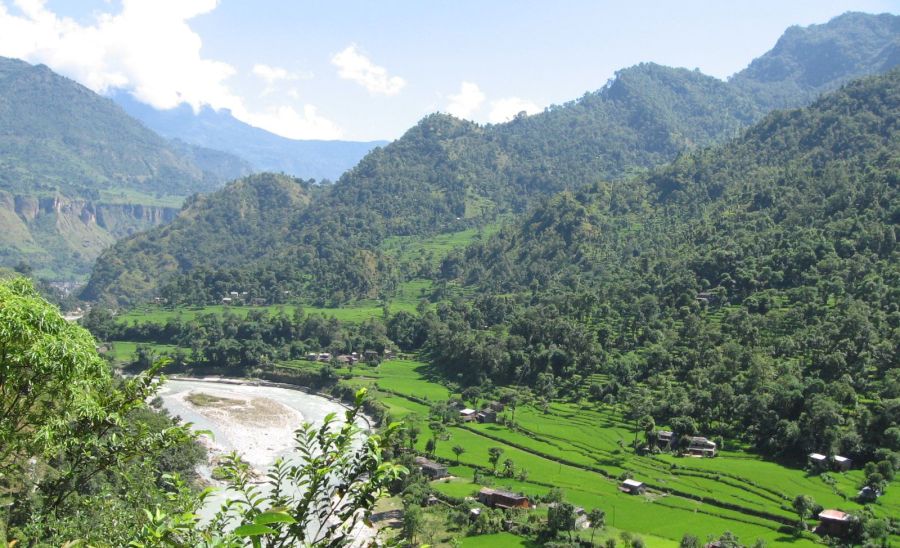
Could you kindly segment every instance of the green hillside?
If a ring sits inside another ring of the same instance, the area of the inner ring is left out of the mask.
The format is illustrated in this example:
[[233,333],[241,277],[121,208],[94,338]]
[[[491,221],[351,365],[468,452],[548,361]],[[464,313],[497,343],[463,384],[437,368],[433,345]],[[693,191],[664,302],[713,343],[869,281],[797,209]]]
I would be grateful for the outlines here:
[[[423,347],[446,376],[468,384],[523,383],[545,391],[627,402],[635,419],[646,414],[670,424],[689,420],[705,431],[742,439],[768,454],[797,459],[812,451],[873,456],[883,449],[900,450],[897,376],[900,281],[897,240],[900,205],[897,175],[900,158],[900,70],[851,84],[804,109],[772,114],[729,145],[690,153],[647,177],[615,185],[603,184],[553,197],[517,223],[445,260],[443,283],[470,285],[477,299],[448,308]],[[585,379],[602,372],[610,380],[591,388]]]
[[[192,197],[173,222],[148,232],[141,238],[133,238],[120,241],[98,262],[91,280],[85,290],[85,296],[91,298],[100,297],[96,283],[110,271],[117,273],[125,266],[128,275],[108,276],[115,283],[103,289],[124,295],[146,292],[157,286],[155,281],[174,271],[202,267],[206,276],[212,276],[211,270],[231,268],[265,254],[288,236],[291,221],[297,213],[309,205],[312,183],[282,175],[262,174],[250,176],[232,183],[225,190],[209,195]],[[205,299],[216,302],[234,288],[249,285],[250,280],[238,280],[233,285],[204,284],[200,291],[206,292]],[[282,303],[285,295],[270,294],[278,289],[278,277],[251,281],[254,287],[261,285],[269,288],[269,293],[255,293],[254,297]],[[129,259],[128,264],[116,263],[117,256]],[[192,291],[193,287],[177,287],[179,292]]]
[[173,219],[184,197],[199,191],[209,191],[222,185],[223,177],[242,169],[233,157],[197,148],[176,151],[167,142],[124,113],[115,103],[48,69],[12,59],[0,58],[0,245],[0,265],[30,264],[41,277],[72,280],[84,276],[101,250],[120,238]]
[[[183,302],[211,304],[219,298],[208,284],[235,285],[239,279],[278,279],[280,293],[322,305],[339,303],[351,299],[390,295],[402,281],[422,274],[399,267],[384,253],[386,241],[396,237],[431,237],[495,223],[498,215],[521,214],[537,200],[566,189],[577,189],[602,181],[619,180],[674,159],[680,153],[737,136],[742,128],[759,119],[773,101],[767,94],[786,89],[783,80],[763,79],[764,71],[748,69],[727,83],[694,71],[644,64],[620,71],[605,88],[533,116],[521,116],[506,124],[482,126],[440,114],[428,116],[396,141],[367,155],[357,166],[315,198],[313,206],[294,214],[289,235],[262,253],[235,251],[237,270],[217,270],[211,278],[206,269],[217,269],[215,256],[200,256],[188,267],[159,277],[144,288],[126,293],[110,290],[118,277],[133,276],[137,260],[126,251],[142,244],[117,246],[100,259],[87,296],[126,303],[140,302],[169,284],[207,288],[190,294],[178,293]],[[887,49],[893,41],[893,33],[860,33],[859,28],[895,24],[896,17],[849,15],[804,31],[806,40],[781,40],[799,44],[790,51],[803,49],[805,43],[838,35],[843,36],[842,45],[860,42],[859,50]],[[891,62],[885,60],[881,65],[848,63],[790,97],[798,104],[808,100],[813,90],[828,89],[852,74],[875,70]],[[795,62],[791,74],[799,78],[824,59],[813,50]],[[194,240],[199,250],[206,248],[201,229]],[[785,56],[773,50],[766,58]]]

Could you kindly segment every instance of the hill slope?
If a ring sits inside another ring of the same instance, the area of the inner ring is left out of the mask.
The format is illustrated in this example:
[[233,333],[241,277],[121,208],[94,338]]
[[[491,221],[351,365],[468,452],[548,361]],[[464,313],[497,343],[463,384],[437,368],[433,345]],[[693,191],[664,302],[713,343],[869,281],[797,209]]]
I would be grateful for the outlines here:
[[[382,254],[384,240],[394,236],[422,237],[496,222],[498,215],[523,213],[536,199],[570,188],[574,189],[603,180],[615,180],[669,161],[686,150],[731,138],[742,128],[763,116],[767,95],[752,95],[743,87],[688,70],[645,64],[620,71],[605,88],[564,105],[551,107],[541,114],[518,118],[504,125],[483,126],[438,114],[427,117],[395,142],[372,152],[293,220],[291,235],[261,257],[255,256],[241,264],[242,277],[263,280],[265,271],[290,271],[280,288],[304,299],[340,301],[353,296],[372,296],[391,291],[402,276]],[[119,246],[100,258],[103,274],[92,278],[93,295],[133,302],[156,292],[155,281],[142,292],[120,296],[104,289],[116,276],[127,275],[132,263]],[[869,70],[853,66],[817,81],[817,90],[836,85],[848,71]],[[882,20],[883,16],[844,16],[835,20],[836,27],[845,28],[847,20]],[[823,61],[813,54],[801,58],[798,72]],[[830,23],[809,29],[812,36],[835,32]],[[767,84],[752,74],[742,75],[742,82],[754,82],[765,92]],[[888,33],[881,40],[882,48],[887,48],[894,36]],[[122,266],[119,270],[102,265],[108,261]],[[167,284],[170,276],[164,275],[157,282]],[[225,278],[236,276],[236,272],[220,273]],[[899,18],[888,15],[886,20],[892,24]],[[770,85],[783,88],[781,80]]]
[[[67,279],[84,275],[100,251],[118,238],[172,219],[185,195],[221,187],[222,180],[215,174],[204,171],[111,102],[42,66],[33,66],[18,60],[0,58],[0,264],[11,265],[23,261],[31,264],[41,276]],[[222,164],[218,157],[208,161],[209,166]]]
[[[293,216],[308,205],[313,188],[312,183],[282,175],[258,174],[231,183],[226,190],[189,199],[184,208],[171,223],[148,232],[141,238],[128,239],[115,245],[118,252],[132,261],[128,266],[128,275],[115,277],[114,285],[104,288],[119,294],[128,294],[146,289],[155,279],[175,270],[189,270],[200,267],[208,269],[227,268],[264,254],[288,235],[288,225]],[[111,259],[98,264],[93,278],[84,291],[88,297],[96,296],[95,280],[104,278],[105,269],[116,270],[122,267]],[[237,285],[207,287],[209,300],[217,300]],[[258,281],[271,287],[271,291],[278,291],[277,279],[265,279]]]
[[900,278],[900,179],[900,69],[845,86],[805,109],[772,114],[729,145],[691,153],[645,178],[616,185],[603,184],[553,197],[515,225],[443,262],[443,283],[469,285],[476,302],[449,308],[429,330],[425,347],[446,376],[468,383],[495,382],[550,386],[559,391],[587,395],[584,379],[600,373],[608,380],[591,395],[625,403],[634,419],[647,414],[674,426],[689,419],[702,430],[745,439],[767,453],[801,457],[809,452],[874,456],[881,450],[900,450],[892,425],[897,423]]
[[359,161],[364,155],[377,146],[384,145],[385,141],[362,142],[348,141],[298,140],[285,138],[247,124],[235,118],[227,111],[216,111],[206,106],[196,113],[187,104],[164,112],[135,100],[128,92],[118,91],[111,96],[125,111],[143,123],[149,128],[163,136],[211,149],[224,151],[241,158],[249,163],[255,171],[283,172],[293,176],[335,180]]

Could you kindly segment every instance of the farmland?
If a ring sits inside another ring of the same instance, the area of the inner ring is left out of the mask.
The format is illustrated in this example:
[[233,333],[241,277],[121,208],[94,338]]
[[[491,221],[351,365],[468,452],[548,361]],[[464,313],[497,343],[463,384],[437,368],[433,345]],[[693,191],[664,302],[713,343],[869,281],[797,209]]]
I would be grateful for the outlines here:
[[[817,476],[795,467],[787,467],[743,451],[722,451],[717,458],[686,458],[666,454],[640,456],[630,447],[637,434],[635,425],[624,420],[617,406],[554,402],[542,409],[527,403],[516,408],[514,422],[509,408],[500,417],[515,425],[466,423],[447,427],[447,439],[438,440],[435,457],[449,464],[454,480],[433,482],[433,489],[456,500],[474,494],[480,486],[472,482],[476,471],[490,472],[489,447],[502,448],[501,462],[511,458],[516,471],[526,470],[522,480],[481,474],[493,485],[540,497],[554,487],[562,489],[567,500],[586,509],[601,508],[607,512],[608,535],[622,530],[641,536],[648,546],[674,546],[685,532],[703,539],[730,531],[749,544],[760,538],[769,544],[814,545],[817,539],[810,534],[795,535],[790,527],[797,519],[790,502],[798,495],[806,494],[825,507],[860,513],[864,508],[852,500],[863,478],[861,470]],[[413,360],[388,360],[377,366],[360,365],[335,369],[345,384],[370,387],[372,396],[385,405],[392,418],[420,425],[417,451],[424,452],[430,434],[426,424],[430,402],[446,401],[455,394],[435,378],[427,364]],[[631,496],[618,490],[618,479],[626,473],[651,487],[647,495]],[[891,491],[869,508],[875,516],[888,517],[900,512],[898,500]],[[300,361],[281,365],[285,367],[317,368],[316,363]],[[132,347],[118,343],[114,347],[117,356]],[[495,541],[508,545],[509,536],[498,536]],[[464,448],[458,458],[452,450],[455,445]],[[489,539],[473,540],[476,546]]]

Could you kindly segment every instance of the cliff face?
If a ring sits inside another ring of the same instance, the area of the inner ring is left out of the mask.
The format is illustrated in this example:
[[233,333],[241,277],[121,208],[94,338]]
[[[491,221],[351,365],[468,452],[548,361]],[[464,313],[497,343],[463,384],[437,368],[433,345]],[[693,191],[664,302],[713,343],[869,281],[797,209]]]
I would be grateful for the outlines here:
[[62,195],[46,196],[21,195],[0,191],[0,264],[15,264],[23,260],[31,265],[40,275],[55,279],[76,279],[85,275],[100,252],[118,239],[172,221],[180,210],[176,207],[131,203],[112,203],[67,197]]

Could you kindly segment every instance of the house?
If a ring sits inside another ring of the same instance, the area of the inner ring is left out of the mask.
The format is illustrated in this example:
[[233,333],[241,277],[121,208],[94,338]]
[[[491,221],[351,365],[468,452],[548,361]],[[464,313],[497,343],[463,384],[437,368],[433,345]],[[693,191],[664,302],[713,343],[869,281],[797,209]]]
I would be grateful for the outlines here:
[[477,422],[482,423],[495,423],[497,420],[497,413],[494,409],[486,408],[476,414],[476,418]]
[[848,532],[850,523],[850,515],[842,511],[831,509],[827,509],[819,513],[818,517],[820,523],[816,530],[818,534],[839,537],[844,536]]
[[817,469],[824,468],[827,463],[827,458],[825,455],[817,453],[812,453],[808,455],[808,462],[812,467]]
[[321,362],[326,362],[331,360],[331,354],[326,352],[322,352],[324,353],[319,353],[317,359]]
[[495,401],[492,401],[488,403],[487,407],[497,412],[501,412],[503,411],[505,407],[503,403]]
[[318,359],[318,353],[309,353],[306,355],[306,359],[309,361],[317,361]]
[[717,447],[716,443],[704,437],[695,436],[690,438],[690,444],[688,448],[688,453],[695,456],[708,456],[713,457],[716,455]]
[[351,364],[355,361],[351,356],[347,355],[339,355],[336,357],[336,361],[343,364]]
[[469,408],[465,408],[459,411],[459,416],[460,420],[464,422],[468,422],[476,420],[476,410]]
[[661,430],[657,432],[657,441],[659,446],[664,447],[670,447],[673,439],[674,433],[671,431]]
[[585,529],[589,527],[590,523],[588,518],[588,514],[583,507],[575,507],[576,523],[576,529]]
[[626,479],[620,484],[619,489],[622,491],[633,495],[642,494],[646,491],[646,486],[641,482],[631,479]]
[[432,480],[444,478],[449,476],[446,466],[423,457],[416,457],[415,461],[423,475]]
[[881,494],[878,490],[873,488],[869,486],[865,486],[858,492],[857,499],[860,502],[871,502],[876,500]]
[[833,457],[833,461],[834,469],[838,471],[846,471],[850,469],[852,464],[851,459],[841,456],[837,455]]
[[485,505],[494,508],[531,508],[530,502],[526,496],[508,491],[484,487],[478,492],[478,501]]
[[363,352],[364,360],[369,363],[374,363],[378,361],[379,355],[378,351],[372,350],[367,350]]
[[232,303],[232,298],[228,297],[223,297],[221,300],[222,304],[225,305],[231,305]]
[[713,305],[717,303],[718,297],[715,293],[707,291],[703,291],[698,293],[696,297],[696,302],[706,305]]

